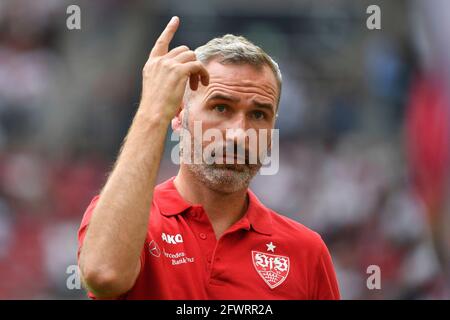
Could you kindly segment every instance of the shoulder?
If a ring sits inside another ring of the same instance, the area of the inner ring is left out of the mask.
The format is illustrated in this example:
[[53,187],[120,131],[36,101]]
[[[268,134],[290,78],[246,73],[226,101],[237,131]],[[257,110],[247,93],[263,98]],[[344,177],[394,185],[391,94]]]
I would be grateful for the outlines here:
[[322,252],[325,246],[324,242],[319,234],[297,221],[277,212],[274,210],[265,206],[251,190],[249,190],[250,201],[252,208],[257,208],[257,217],[252,218],[258,222],[265,221],[263,224],[265,226],[270,225],[270,230],[274,239],[284,242],[294,249],[299,249],[303,252],[312,250],[316,253]]
[[283,238],[291,243],[296,247],[300,247],[314,251],[317,253],[321,253],[325,246],[325,244],[321,236],[315,231],[307,227],[301,223],[292,219],[273,210],[268,209],[272,222],[273,232],[280,234]]

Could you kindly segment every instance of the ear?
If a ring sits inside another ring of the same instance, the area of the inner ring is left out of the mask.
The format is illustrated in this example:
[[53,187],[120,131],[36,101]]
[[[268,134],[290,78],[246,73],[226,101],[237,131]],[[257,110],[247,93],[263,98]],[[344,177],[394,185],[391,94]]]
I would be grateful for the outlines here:
[[171,122],[171,126],[173,131],[179,131],[182,127],[182,122],[184,111],[184,106],[181,106],[178,112],[172,120]]

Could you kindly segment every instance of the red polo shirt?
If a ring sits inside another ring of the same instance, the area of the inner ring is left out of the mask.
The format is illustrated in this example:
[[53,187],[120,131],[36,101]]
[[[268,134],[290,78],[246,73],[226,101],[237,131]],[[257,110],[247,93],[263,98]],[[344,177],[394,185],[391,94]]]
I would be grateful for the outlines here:
[[[210,222],[202,206],[188,204],[178,193],[171,178],[155,188],[148,231],[141,257],[141,271],[133,288],[121,298],[128,299],[316,299],[340,299],[339,290],[330,255],[320,236],[299,223],[278,214],[262,205],[255,195],[249,190],[249,205],[247,213],[231,227],[217,240]],[[82,245],[89,221],[98,199],[97,195],[86,210],[78,233],[79,247]]]

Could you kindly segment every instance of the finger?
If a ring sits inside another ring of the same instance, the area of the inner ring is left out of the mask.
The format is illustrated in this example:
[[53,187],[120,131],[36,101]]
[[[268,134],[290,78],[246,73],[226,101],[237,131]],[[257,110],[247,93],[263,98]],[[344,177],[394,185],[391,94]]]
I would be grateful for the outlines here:
[[208,86],[209,84],[209,74],[207,71],[205,75],[201,75],[200,78],[201,76],[201,81],[204,86]]
[[190,78],[189,79],[191,91],[192,90],[194,91],[198,89],[199,81],[199,76],[196,74],[191,74]]
[[187,46],[183,45],[178,47],[177,47],[169,51],[167,55],[165,56],[168,58],[172,58],[183,52],[188,51],[189,49]]
[[169,45],[179,25],[179,18],[175,16],[169,21],[169,22],[166,27],[157,40],[150,54],[150,57],[160,56],[166,54],[168,51]]
[[179,54],[175,57],[172,59],[175,60],[177,62],[182,63],[186,63],[192,61],[196,61],[196,56],[194,52],[195,51],[188,50],[190,51],[186,51]]
[[209,74],[204,65],[199,61],[192,61],[184,64],[181,67],[185,73],[185,74],[189,75],[196,74],[200,76],[202,84],[206,87],[209,83]]

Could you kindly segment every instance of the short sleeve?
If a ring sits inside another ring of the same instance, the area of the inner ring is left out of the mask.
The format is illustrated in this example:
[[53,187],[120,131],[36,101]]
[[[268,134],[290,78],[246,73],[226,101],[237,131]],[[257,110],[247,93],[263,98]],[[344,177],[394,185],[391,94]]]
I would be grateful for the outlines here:
[[[91,219],[93,212],[99,199],[99,194],[93,198],[91,202],[87,208],[83,216],[78,232],[78,242],[77,259],[79,264],[79,257],[84,240],[88,227],[90,219]],[[141,274],[144,269],[145,259],[145,253],[143,248],[140,258],[141,268]],[[96,299],[96,297],[89,291],[88,294],[89,298]],[[126,292],[125,294],[117,299],[123,299],[127,294]],[[147,236],[145,241],[147,244]]]
[[315,279],[314,290],[312,299],[317,300],[340,300],[340,295],[339,288],[337,279],[330,254],[324,242],[321,240],[321,248],[316,267],[315,272]]
[[83,216],[78,232],[78,246],[77,257],[79,258],[80,251],[85,237],[88,225],[92,215],[93,211],[94,210],[99,198],[99,196],[98,195],[93,198],[91,202],[87,208]]

